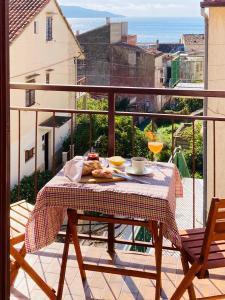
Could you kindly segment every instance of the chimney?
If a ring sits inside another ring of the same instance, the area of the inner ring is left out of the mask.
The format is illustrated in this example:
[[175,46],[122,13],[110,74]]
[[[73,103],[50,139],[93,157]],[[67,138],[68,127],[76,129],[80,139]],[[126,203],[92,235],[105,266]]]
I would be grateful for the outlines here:
[[109,25],[110,23],[111,22],[110,17],[106,17],[106,24]]
[[80,31],[78,30],[76,30],[76,36],[79,36],[80,35]]
[[159,40],[157,38],[156,43],[156,48],[158,51],[159,47]]

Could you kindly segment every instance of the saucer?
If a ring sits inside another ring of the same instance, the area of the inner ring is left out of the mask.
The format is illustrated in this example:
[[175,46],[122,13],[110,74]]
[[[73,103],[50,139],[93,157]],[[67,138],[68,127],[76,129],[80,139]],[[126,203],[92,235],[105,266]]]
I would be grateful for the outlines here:
[[152,168],[146,167],[145,168],[143,172],[141,173],[135,171],[132,166],[129,166],[125,168],[126,173],[133,175],[143,176],[144,175],[148,175],[152,174],[153,176],[153,172]]

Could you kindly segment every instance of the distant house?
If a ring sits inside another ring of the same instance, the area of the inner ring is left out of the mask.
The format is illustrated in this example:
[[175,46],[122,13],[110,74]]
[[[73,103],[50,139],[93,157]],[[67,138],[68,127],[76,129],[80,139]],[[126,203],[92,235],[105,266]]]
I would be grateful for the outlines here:
[[171,73],[170,86],[173,87],[177,87],[177,85],[183,83],[181,84],[187,83],[191,88],[191,85],[195,86],[195,84],[202,84],[203,86],[204,78],[204,53],[197,54],[185,53],[179,53],[176,55],[174,55],[171,61]]
[[185,48],[184,50],[184,44],[182,43],[157,43],[156,46],[158,50],[166,54],[173,54],[179,52],[184,52]]
[[[9,27],[10,49],[10,70],[11,82],[43,83],[66,84],[73,84],[77,83],[75,58],[79,57],[82,58],[83,54],[78,42],[55,0],[11,0],[9,3]],[[18,177],[18,173],[21,179],[24,175],[31,175],[35,169],[35,112],[21,112],[20,173],[18,172],[19,134],[18,129],[19,123],[18,112],[11,110],[11,185],[17,183]],[[56,114],[55,123],[52,118],[53,113],[38,113],[37,142],[37,168],[40,170],[46,170],[51,168],[52,164],[53,142],[53,129],[55,126],[55,151],[59,151],[63,141],[69,132],[70,126],[70,116]],[[27,90],[11,90],[11,106],[39,108],[74,108],[75,94],[71,93],[48,92]]]
[[[92,85],[104,85],[109,86],[115,85],[119,86],[148,87],[163,87],[163,77],[162,58],[163,54],[159,51],[151,52],[136,45],[137,39],[136,35],[128,35],[128,22],[112,23],[108,20],[107,24],[103,26],[79,35],[77,37],[84,52],[86,57],[85,66],[80,65],[78,68],[78,72],[80,76],[86,76],[86,83]],[[157,110],[159,105],[161,102],[161,97],[148,96],[130,97],[132,105],[149,110]]]
[[185,52],[204,52],[204,34],[183,34],[181,40],[181,41],[184,45],[184,48]]

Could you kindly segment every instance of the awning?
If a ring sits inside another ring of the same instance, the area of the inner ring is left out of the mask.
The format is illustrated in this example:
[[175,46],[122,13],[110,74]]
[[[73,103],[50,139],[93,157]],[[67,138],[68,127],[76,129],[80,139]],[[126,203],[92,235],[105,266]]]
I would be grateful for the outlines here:
[[61,116],[57,116],[53,117],[53,116],[51,117],[45,121],[40,124],[39,125],[39,126],[46,127],[51,127],[60,128],[62,126],[71,119],[71,117]]

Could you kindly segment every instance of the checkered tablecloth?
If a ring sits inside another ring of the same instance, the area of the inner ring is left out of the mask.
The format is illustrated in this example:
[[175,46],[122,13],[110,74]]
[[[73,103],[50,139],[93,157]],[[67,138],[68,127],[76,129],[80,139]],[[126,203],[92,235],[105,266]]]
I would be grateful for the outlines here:
[[142,219],[153,220],[158,221],[163,223],[163,236],[179,247],[181,244],[175,219],[176,197],[182,197],[183,193],[182,183],[177,169],[175,165],[167,163],[158,163],[152,166],[153,176],[143,177],[150,184],[142,184],[129,181],[125,181],[109,183],[91,184],[72,183],[64,175],[62,170],[38,193],[34,209],[29,219],[26,229],[25,240],[27,252],[34,252],[53,242],[64,220],[68,208],[87,211],[95,211],[107,214]]

